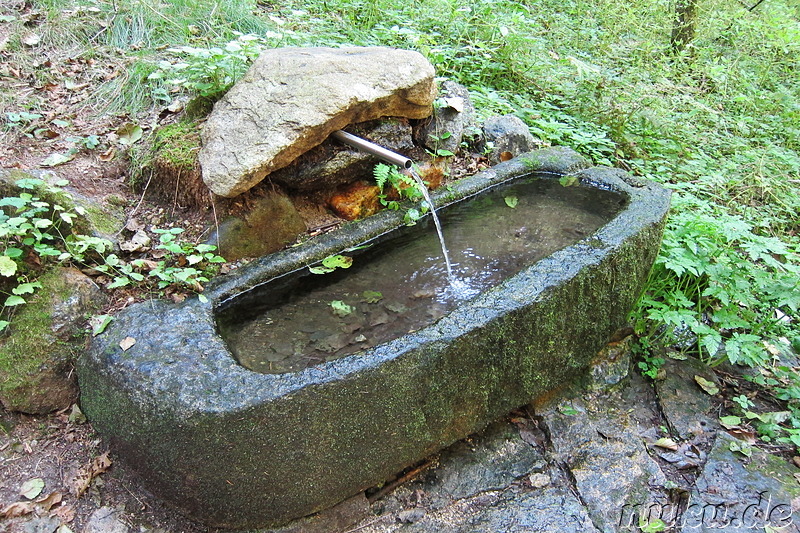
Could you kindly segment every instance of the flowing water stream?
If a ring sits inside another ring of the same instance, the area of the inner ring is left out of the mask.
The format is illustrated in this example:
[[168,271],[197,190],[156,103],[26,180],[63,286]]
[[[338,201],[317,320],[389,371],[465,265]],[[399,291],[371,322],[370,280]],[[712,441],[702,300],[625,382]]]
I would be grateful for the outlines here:
[[[267,373],[292,372],[384,343],[399,336],[430,325],[465,300],[494,286],[540,259],[589,236],[616,214],[625,204],[624,197],[611,191],[587,187],[562,187],[556,179],[520,178],[439,211],[437,233],[429,226],[437,224],[433,216],[421,219],[415,227],[395,232],[398,236],[354,253],[353,266],[317,276],[304,269],[295,275],[283,276],[239,296],[217,316],[219,330],[240,364],[252,370]],[[438,239],[447,240],[450,251]]]

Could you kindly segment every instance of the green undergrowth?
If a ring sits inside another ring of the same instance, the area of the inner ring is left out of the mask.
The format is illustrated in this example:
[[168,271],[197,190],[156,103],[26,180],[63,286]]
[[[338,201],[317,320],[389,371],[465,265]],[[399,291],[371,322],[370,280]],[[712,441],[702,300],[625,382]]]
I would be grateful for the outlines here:
[[[677,351],[695,355],[713,365],[723,361],[758,367],[765,377],[762,384],[789,404],[800,399],[794,391],[794,362],[778,362],[769,345],[797,346],[800,330],[798,313],[800,140],[800,4],[791,0],[770,0],[750,5],[726,0],[706,0],[698,4],[695,38],[682,53],[673,53],[669,43],[674,5],[664,0],[545,0],[536,3],[508,0],[419,0],[413,3],[390,0],[288,0],[275,5],[258,2],[156,2],[149,0],[85,1],[54,0],[34,3],[45,9],[49,31],[43,37],[89,54],[116,49],[129,64],[129,76],[107,82],[99,92],[117,108],[134,110],[145,105],[166,105],[180,94],[219,94],[239,75],[258,49],[283,46],[383,45],[418,50],[436,66],[437,74],[468,86],[479,116],[512,113],[524,120],[536,136],[549,143],[570,146],[599,164],[618,166],[671,188],[675,193],[661,254],[633,317],[642,350],[651,361]],[[9,39],[9,48],[22,58],[21,29]],[[22,28],[22,21],[5,23]]]
[[11,327],[19,309],[27,304],[43,287],[40,277],[53,265],[74,265],[95,272],[102,278],[107,289],[134,287],[148,294],[159,294],[169,287],[183,289],[201,293],[204,285],[217,271],[224,259],[215,254],[216,246],[204,244],[193,244],[180,239],[182,228],[152,229],[159,239],[152,247],[158,254],[157,260],[146,258],[125,258],[115,252],[113,243],[105,238],[93,235],[91,231],[83,232],[79,228],[91,229],[87,209],[74,203],[71,196],[61,188],[68,183],[60,182],[50,185],[39,179],[25,178],[16,181],[17,194],[8,194],[0,199],[0,296],[2,303],[0,310],[0,333]]

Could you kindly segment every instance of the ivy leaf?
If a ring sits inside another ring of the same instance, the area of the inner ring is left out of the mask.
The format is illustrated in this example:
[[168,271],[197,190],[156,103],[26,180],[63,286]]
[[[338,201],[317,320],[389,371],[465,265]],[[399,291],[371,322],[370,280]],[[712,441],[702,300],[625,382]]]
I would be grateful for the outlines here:
[[17,271],[18,266],[16,262],[7,255],[0,255],[0,275],[8,277],[13,276]]

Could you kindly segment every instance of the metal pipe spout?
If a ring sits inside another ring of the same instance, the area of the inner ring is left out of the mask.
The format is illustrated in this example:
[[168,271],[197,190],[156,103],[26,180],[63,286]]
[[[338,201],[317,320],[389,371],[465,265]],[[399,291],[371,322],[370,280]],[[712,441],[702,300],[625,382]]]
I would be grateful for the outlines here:
[[341,130],[331,133],[332,137],[347,145],[375,156],[387,162],[401,167],[405,169],[410,169],[413,163],[411,159],[395,152],[391,151],[376,144]]

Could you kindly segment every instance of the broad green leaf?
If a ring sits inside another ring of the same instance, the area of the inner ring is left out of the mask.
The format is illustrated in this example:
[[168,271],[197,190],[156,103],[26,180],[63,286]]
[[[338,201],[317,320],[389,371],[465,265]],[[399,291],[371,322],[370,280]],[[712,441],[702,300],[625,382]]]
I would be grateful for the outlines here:
[[317,266],[313,267],[309,266],[309,271],[314,274],[326,274],[334,271],[336,269],[332,268],[328,268],[323,266]]
[[21,297],[17,295],[9,295],[4,304],[7,307],[15,306],[25,304],[26,300]]
[[107,327],[114,319],[111,315],[94,315],[89,320],[89,324],[92,329],[92,335],[96,336],[104,332]]
[[[43,180],[35,178],[23,178],[15,182],[18,187],[25,189],[32,190],[44,184]],[[30,195],[24,196],[24,194],[20,194],[19,197],[30,199]]]
[[0,275],[7,277],[13,276],[17,271],[18,266],[16,262],[12,259],[6,255],[0,255]]
[[9,322],[4,320],[0,320],[0,332],[4,331],[8,326],[11,323]]
[[353,258],[348,256],[338,255],[329,256],[322,260],[322,265],[328,268],[349,268],[353,263]]
[[29,294],[33,294],[36,288],[41,288],[41,283],[37,282],[29,282],[27,283],[23,283],[12,289],[12,293],[16,295]]
[[730,415],[732,416],[724,416],[719,418],[720,423],[724,428],[729,429],[737,428],[741,425],[742,421],[741,417]]
[[514,207],[515,209],[518,204],[518,197],[514,196],[506,196],[508,197],[504,197],[505,204],[509,207],[513,209]]
[[118,276],[114,278],[113,282],[106,287],[109,289],[119,288],[130,284],[130,279],[122,276]]

